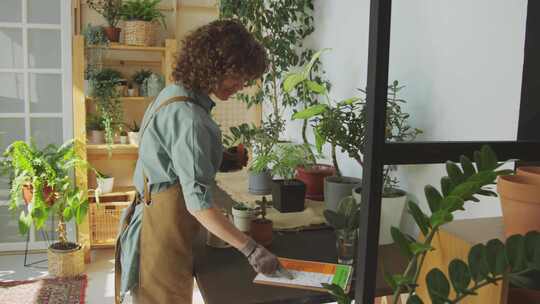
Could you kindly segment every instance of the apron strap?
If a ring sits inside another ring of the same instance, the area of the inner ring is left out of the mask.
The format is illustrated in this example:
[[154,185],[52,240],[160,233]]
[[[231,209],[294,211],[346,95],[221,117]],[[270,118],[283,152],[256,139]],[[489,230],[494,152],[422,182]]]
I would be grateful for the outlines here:
[[[150,123],[158,112],[163,108],[173,103],[180,102],[184,102],[188,101],[193,102],[192,98],[185,96],[175,96],[168,99],[159,105],[153,112],[141,129],[140,137],[139,135],[140,142],[142,142],[143,135]],[[149,181],[143,169],[144,189],[144,203],[148,205],[151,201],[151,193],[149,187]],[[140,146],[139,149],[140,151]]]

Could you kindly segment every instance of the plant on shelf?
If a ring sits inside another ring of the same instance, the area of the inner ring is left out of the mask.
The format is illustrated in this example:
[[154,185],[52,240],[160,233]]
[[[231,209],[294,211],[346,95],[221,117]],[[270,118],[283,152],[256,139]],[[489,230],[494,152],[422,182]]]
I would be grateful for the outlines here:
[[138,86],[139,90],[139,95],[142,96],[147,96],[147,89],[144,84],[145,84],[145,80],[148,78],[152,75],[152,71],[150,70],[144,69],[140,69],[134,73],[132,77],[132,81]]
[[86,0],[86,4],[100,14],[107,22],[109,26],[104,28],[106,34],[110,42],[118,42],[120,34],[121,29],[117,27],[118,24],[121,18],[120,14],[120,10],[122,5],[122,0]]
[[[236,95],[249,106],[265,102],[272,106],[272,113],[267,119],[274,126],[278,128],[282,119],[281,102],[284,106],[298,104],[300,99],[292,95],[288,96],[282,89],[281,82],[286,72],[295,66],[302,65],[309,60],[313,51],[304,46],[304,40],[314,31],[313,20],[313,0],[296,1],[292,0],[271,0],[252,1],[220,0],[220,18],[226,19],[233,18],[240,21],[263,45],[267,52],[270,64],[268,72],[264,74],[261,81],[252,81],[260,88],[256,94],[247,94],[241,93]],[[282,131],[277,128],[278,134]]]
[[269,204],[266,198],[263,195],[262,200],[256,202],[259,206],[257,209],[257,214],[261,217],[252,220],[251,225],[251,235],[256,242],[261,244],[264,246],[268,246],[271,244],[272,240],[273,222],[266,218],[268,205]]
[[272,174],[282,178],[273,180],[272,187],[272,199],[274,208],[282,212],[299,212],[304,210],[305,185],[302,181],[295,179],[296,170],[300,166],[306,167],[314,164],[315,160],[310,153],[310,148],[304,145],[286,144],[278,144],[274,150],[270,155],[272,170]]
[[120,13],[123,20],[125,20],[125,40],[127,45],[133,45],[148,46],[152,44],[152,40],[155,36],[153,32],[153,22],[159,21],[164,28],[166,28],[165,17],[159,10],[158,5],[161,0],[128,0],[122,5]]
[[[431,215],[425,214],[415,202],[408,201],[408,210],[423,235],[422,241],[416,241],[413,237],[402,232],[397,227],[392,227],[391,233],[401,252],[410,261],[403,274],[385,275],[385,279],[394,291],[394,297],[406,291],[409,295],[409,303],[424,303],[417,293],[420,275],[426,255],[431,251],[438,249],[432,247],[432,241],[442,225],[453,221],[453,213],[464,209],[466,201],[479,202],[478,196],[498,196],[492,189],[498,176],[510,174],[512,170],[501,170],[500,167],[505,163],[499,163],[495,154],[487,145],[474,152],[474,164],[467,156],[461,156],[459,165],[449,160],[446,164],[447,175],[440,180],[440,190],[428,184],[425,188],[425,194]],[[438,268],[431,269],[427,274],[425,283],[432,303],[457,303],[469,296],[474,296],[481,287],[491,284],[495,284],[504,279],[509,279],[510,283],[522,287],[540,289],[540,285],[529,276],[537,275],[540,270],[540,232],[531,232],[526,235],[514,235],[506,239],[506,245],[496,238],[484,244],[478,244],[472,247],[469,253],[467,262],[457,259],[452,260],[448,267],[449,278]],[[455,293],[450,297],[451,285]]]
[[[63,273],[62,267],[54,268],[60,265],[56,259],[61,259],[62,253],[66,254],[75,251],[80,251],[80,245],[67,241],[66,223],[75,218],[77,223],[81,223],[87,213],[88,205],[86,193],[75,186],[70,175],[73,169],[82,167],[91,169],[86,162],[79,157],[75,151],[75,141],[68,141],[59,147],[51,144],[40,150],[33,142],[29,144],[23,141],[16,141],[11,144],[3,154],[2,168],[11,173],[12,179],[9,197],[9,208],[14,212],[19,211],[19,230],[22,235],[26,235],[32,226],[39,230],[44,226],[50,216],[54,216],[57,222],[58,241],[49,246],[49,272],[54,275],[74,275],[70,273]],[[82,252],[76,274],[80,274],[84,265]],[[24,206],[23,202],[29,205]]]
[[88,24],[82,31],[82,35],[84,36],[86,49],[85,50],[86,60],[87,64],[85,72],[85,79],[88,80],[93,77],[96,72],[102,69],[103,63],[103,58],[106,51],[106,47],[109,45],[109,40],[106,36],[104,30],[102,26],[93,26],[92,24]]
[[131,123],[133,124],[123,124],[127,126],[129,130],[128,134],[128,138],[129,144],[136,145],[138,146],[139,142],[139,137],[138,139],[140,128],[136,121],[135,120]]
[[96,194],[100,195],[101,194],[105,194],[109,193],[113,191],[114,183],[114,177],[110,175],[106,174],[101,171],[96,172],[96,177],[97,185]]
[[89,143],[94,144],[101,144],[105,143],[105,125],[104,121],[100,116],[93,114],[89,114],[86,124],[86,129],[89,134],[88,139],[89,139]]
[[356,243],[358,232],[360,213],[360,204],[356,202],[353,197],[349,196],[340,201],[337,211],[325,210],[323,214],[327,222],[335,229],[337,242],[338,259],[338,263],[351,265],[354,263],[354,259],[356,255]]
[[123,114],[121,102],[118,95],[117,86],[119,84],[121,77],[120,73],[111,69],[104,69],[93,75],[95,76],[91,79],[93,88],[91,96],[95,104],[97,114],[102,120],[104,126],[106,143],[108,144],[109,150],[114,142],[114,131],[115,126],[118,126],[123,119]]

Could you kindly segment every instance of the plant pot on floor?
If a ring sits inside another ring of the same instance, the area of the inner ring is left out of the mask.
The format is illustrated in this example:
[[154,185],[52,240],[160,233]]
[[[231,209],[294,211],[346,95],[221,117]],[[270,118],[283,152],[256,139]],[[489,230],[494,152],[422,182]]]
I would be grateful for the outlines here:
[[[43,190],[42,194],[45,201],[48,206],[52,206],[57,199],[59,195],[56,191],[55,193],[53,188],[47,185],[43,186]],[[32,202],[34,193],[32,184],[28,183],[28,184],[23,185],[22,190],[23,199],[26,204],[28,204]]]
[[113,191],[114,181],[114,177],[98,177],[97,180],[97,187],[100,191],[101,194],[104,194],[109,193]]
[[283,213],[292,212],[300,212],[304,210],[305,206],[305,193],[306,189],[305,185],[302,181],[296,180],[281,180],[273,180],[272,185],[272,195],[273,207],[279,211]]
[[264,246],[268,246],[272,243],[273,231],[273,223],[271,220],[258,218],[251,221],[251,237],[258,243]]
[[233,219],[235,227],[239,230],[245,233],[249,233],[251,229],[251,223],[254,218],[254,213],[252,209],[237,209],[233,207],[232,210]]
[[525,234],[531,230],[540,231],[540,182],[527,176],[517,175],[512,175],[508,176],[500,176],[498,180],[497,189],[501,199],[501,204],[503,216],[505,236],[507,237],[516,234]]
[[110,42],[119,42],[120,36],[121,28],[113,27],[104,27],[104,30],[105,34]]
[[269,171],[267,170],[261,172],[256,172],[250,171],[248,172],[249,184],[248,189],[250,194],[259,195],[267,195],[272,193],[272,177]]
[[[394,243],[391,233],[391,227],[400,227],[403,213],[407,200],[407,193],[404,191],[399,189],[395,189],[395,195],[388,197],[382,197],[381,206],[381,213],[379,231],[379,244],[382,245],[390,244]],[[360,204],[362,187],[357,187],[352,190],[352,195],[356,202]]]
[[105,131],[101,130],[90,130],[88,136],[88,140],[90,144],[104,144],[105,142]]
[[139,137],[139,132],[128,132],[128,141],[130,144],[138,146],[139,144],[139,140],[138,135]]
[[70,277],[79,275],[84,272],[84,252],[79,244],[69,242],[64,244],[58,242],[51,245],[48,249],[48,269],[49,275],[57,277]]
[[125,21],[124,36],[125,42],[127,45],[142,46],[150,46],[153,44],[154,32],[154,26],[152,22],[144,21]]
[[324,197],[326,208],[335,212],[339,203],[342,199],[348,196],[351,196],[352,190],[356,187],[361,186],[362,182],[360,178],[346,177],[330,176],[325,178],[324,185]]
[[300,180],[306,184],[306,198],[317,201],[324,201],[324,179],[335,174],[335,169],[333,166],[321,164],[317,164],[308,168],[302,167],[297,167],[297,172],[296,179]]

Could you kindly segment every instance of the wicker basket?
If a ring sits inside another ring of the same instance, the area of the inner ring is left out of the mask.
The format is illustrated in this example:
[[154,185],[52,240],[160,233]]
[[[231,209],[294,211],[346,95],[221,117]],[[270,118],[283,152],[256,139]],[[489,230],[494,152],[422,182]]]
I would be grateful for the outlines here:
[[154,41],[154,25],[152,22],[144,21],[126,21],[125,24],[124,34],[125,36],[125,42],[127,45],[142,46],[149,46],[153,45]]
[[48,271],[51,276],[62,277],[67,277],[76,276],[82,274],[84,271],[85,266],[84,261],[84,252],[81,246],[71,250],[60,250],[49,248],[48,251]]
[[118,232],[118,229],[122,212],[126,208],[130,205],[130,201],[125,202],[119,202],[103,203],[98,206],[97,204],[90,204],[90,213],[89,217],[90,221],[91,241],[92,246],[98,245],[99,246],[114,246]]

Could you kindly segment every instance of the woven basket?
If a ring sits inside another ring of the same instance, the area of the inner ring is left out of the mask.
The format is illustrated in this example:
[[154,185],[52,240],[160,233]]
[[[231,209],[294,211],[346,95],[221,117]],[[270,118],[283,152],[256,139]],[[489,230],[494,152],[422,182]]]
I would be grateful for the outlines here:
[[103,203],[98,206],[97,204],[90,204],[90,213],[89,217],[90,221],[91,241],[91,245],[109,245],[114,246],[118,232],[118,229],[122,212],[126,208],[130,205],[130,201],[120,202]]
[[80,245],[79,247],[71,250],[60,250],[49,248],[48,251],[48,271],[51,276],[62,277],[70,277],[79,275],[83,273],[85,268],[84,259],[84,252]]
[[152,22],[142,21],[126,21],[125,24],[124,34],[125,36],[125,42],[127,45],[142,46],[149,46],[153,45],[154,41],[154,26]]

